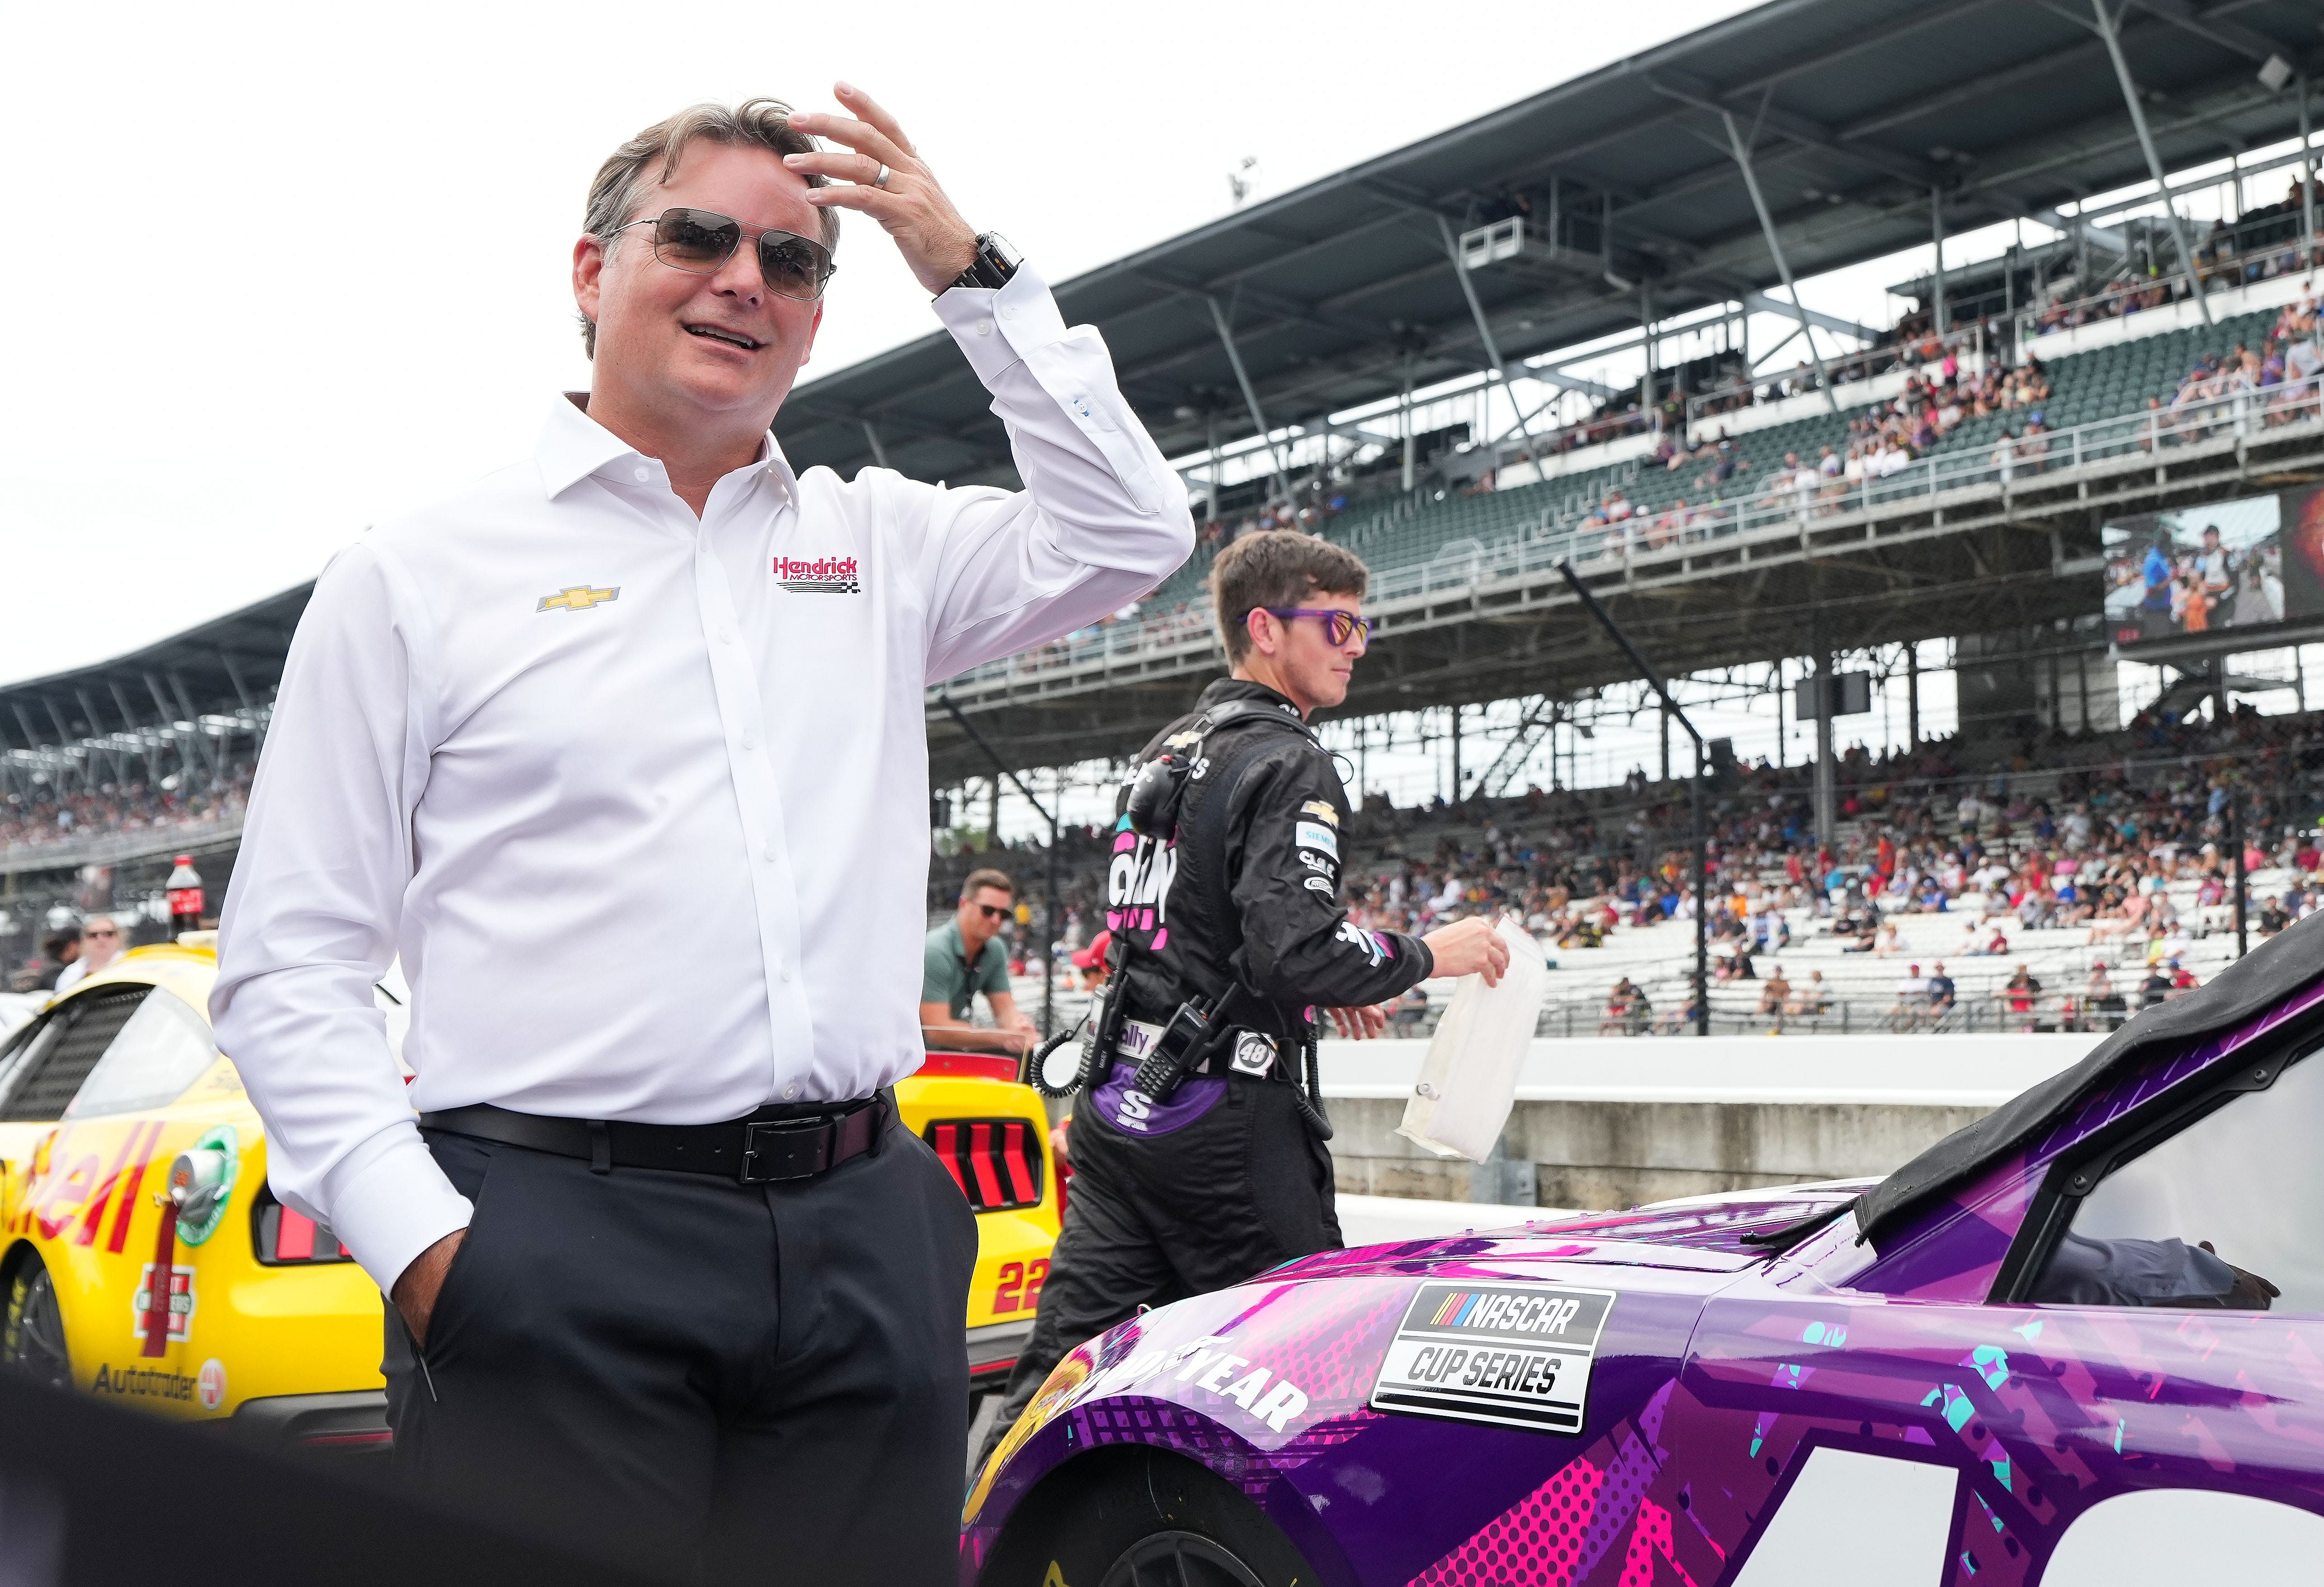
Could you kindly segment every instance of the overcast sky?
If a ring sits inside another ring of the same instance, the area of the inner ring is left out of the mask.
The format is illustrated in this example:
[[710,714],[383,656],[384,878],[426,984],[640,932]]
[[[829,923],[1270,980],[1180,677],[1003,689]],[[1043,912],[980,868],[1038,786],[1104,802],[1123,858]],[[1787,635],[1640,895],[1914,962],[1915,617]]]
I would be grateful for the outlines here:
[[[772,93],[822,109],[843,76],[893,107],[973,224],[1001,230],[1057,280],[1225,213],[1228,171],[1250,154],[1268,194],[1423,136],[1742,9],[1734,0],[1674,0],[1651,9],[1474,0],[1452,16],[1405,5],[1184,3],[1166,11],[1020,0],[1003,5],[478,5],[390,6],[21,6],[12,13],[0,100],[16,217],[0,268],[0,679],[96,661],[306,579],[364,527],[525,453],[554,391],[586,383],[569,301],[568,259],[589,175],[617,141],[688,101]],[[811,376],[935,328],[926,300],[877,228],[851,215]]]

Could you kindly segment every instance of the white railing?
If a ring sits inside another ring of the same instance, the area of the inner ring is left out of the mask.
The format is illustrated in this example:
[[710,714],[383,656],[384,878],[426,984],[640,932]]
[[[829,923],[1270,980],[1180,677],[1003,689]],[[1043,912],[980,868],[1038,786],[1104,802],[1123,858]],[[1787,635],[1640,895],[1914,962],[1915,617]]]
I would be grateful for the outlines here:
[[[2282,216],[2242,224],[2198,247],[2198,274],[2206,293],[2231,290],[2270,276],[2298,272],[2318,263],[2314,245],[2303,245],[2296,220]],[[2170,272],[2127,282],[2086,297],[2047,305],[2034,304],[2018,311],[2014,321],[2015,346],[2021,351],[2041,337],[2146,309],[2161,309],[2190,299],[2188,272],[2177,268]]]
[[[1895,510],[1909,503],[1981,485],[2010,488],[2099,462],[2158,452],[2227,434],[2247,435],[2296,420],[2324,421],[2324,382],[2314,379],[2236,392],[2028,437],[1916,460],[1883,477],[1857,481],[1812,475],[1805,489],[1787,485],[1748,501],[1716,502],[1689,510],[1683,521],[1674,512],[1640,513],[1622,522],[1592,527],[1557,525],[1547,512],[1517,536],[1488,546],[1469,539],[1451,540],[1428,561],[1373,571],[1368,600],[1376,606],[1549,572],[1557,563],[1646,562],[1711,541],[1738,537],[1793,534],[1822,520]],[[954,681],[965,684],[1000,682],[1134,657],[1146,660],[1183,652],[1209,653],[1217,645],[1207,611],[1199,609],[1086,630],[1031,651],[980,667]]]

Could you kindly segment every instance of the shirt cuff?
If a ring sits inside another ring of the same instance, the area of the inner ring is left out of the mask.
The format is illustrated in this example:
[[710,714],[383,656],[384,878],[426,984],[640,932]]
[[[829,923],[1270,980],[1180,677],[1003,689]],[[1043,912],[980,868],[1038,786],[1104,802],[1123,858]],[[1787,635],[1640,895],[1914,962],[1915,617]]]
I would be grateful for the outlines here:
[[1028,263],[1020,263],[1010,281],[1001,289],[954,287],[937,297],[934,307],[982,382],[990,387],[1001,374],[1022,359],[1028,350],[1065,339],[1067,329],[1047,282]]
[[355,1151],[333,1171],[326,1186],[329,1227],[384,1294],[390,1290],[410,1263],[444,1236],[466,1228],[473,1218],[473,1203],[457,1192],[436,1163],[414,1122],[401,1122]]

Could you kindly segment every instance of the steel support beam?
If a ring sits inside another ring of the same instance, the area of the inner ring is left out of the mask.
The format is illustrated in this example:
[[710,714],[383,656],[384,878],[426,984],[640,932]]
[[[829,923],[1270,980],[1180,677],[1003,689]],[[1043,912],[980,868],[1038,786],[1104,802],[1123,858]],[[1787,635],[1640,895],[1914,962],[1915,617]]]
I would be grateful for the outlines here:
[[1529,426],[1510,384],[1510,374],[1501,357],[1480,302],[1460,254],[1458,242],[1448,221],[1441,213],[1435,216],[1438,231],[1476,327],[1493,373],[1497,374],[1518,421],[1518,429],[1529,442],[1531,436]]
[[1278,494],[1286,492],[1286,467],[1281,452],[1275,442],[1222,307],[1214,295],[1203,295],[1225,350],[1258,435],[1268,449],[1276,490]]
[[1839,317],[1794,306],[1758,291],[1742,293],[1740,300],[1748,309],[1790,318],[1803,318],[1807,322],[1833,334],[1845,335],[1860,340],[1868,346],[1877,345],[1884,333]]
[[1762,228],[1762,232],[1790,299],[1831,412],[1837,417],[1841,411],[1826,367],[1775,225],[1754,170],[1750,152],[1747,147],[1732,112],[1720,111],[1735,161],[1742,174]]
[[2169,182],[2119,40],[2119,16],[2108,14],[2107,0],[2091,0],[2097,27],[2112,63],[2150,173],[2158,191],[2162,194],[2181,258],[2206,327],[2215,324],[2183,218],[2169,195]]

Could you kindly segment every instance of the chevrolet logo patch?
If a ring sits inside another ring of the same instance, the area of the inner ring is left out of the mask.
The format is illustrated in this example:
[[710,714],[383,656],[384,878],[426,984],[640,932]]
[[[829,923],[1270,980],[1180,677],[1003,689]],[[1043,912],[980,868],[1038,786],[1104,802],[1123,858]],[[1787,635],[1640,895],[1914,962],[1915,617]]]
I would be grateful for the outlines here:
[[568,587],[551,595],[541,597],[536,608],[537,612],[561,610],[581,611],[617,598],[620,591],[618,586],[610,588],[593,588],[585,586]]

